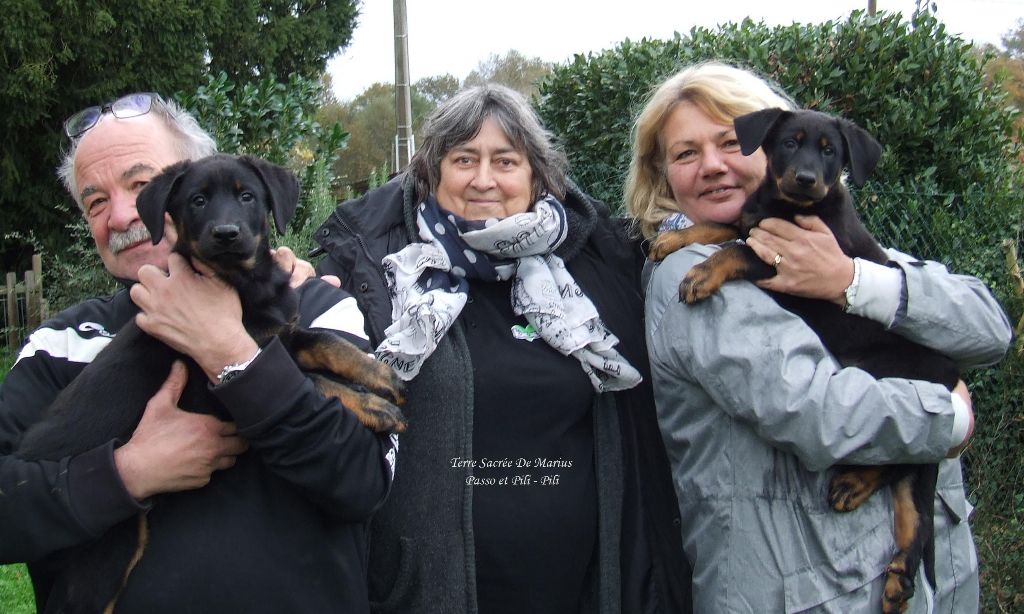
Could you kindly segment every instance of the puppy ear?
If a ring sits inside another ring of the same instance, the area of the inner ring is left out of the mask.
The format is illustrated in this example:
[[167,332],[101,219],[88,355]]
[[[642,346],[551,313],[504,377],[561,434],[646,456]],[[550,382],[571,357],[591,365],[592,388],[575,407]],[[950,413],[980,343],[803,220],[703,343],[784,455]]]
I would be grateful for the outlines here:
[[788,116],[790,112],[780,108],[767,108],[740,116],[734,119],[734,126],[736,134],[741,146],[741,151],[745,156],[749,156],[761,146],[772,128],[780,118]]
[[881,158],[882,148],[878,141],[866,131],[852,122],[841,118],[839,122],[840,131],[843,137],[846,155],[852,181],[858,187],[862,186]]
[[243,155],[240,159],[251,167],[260,177],[270,197],[269,208],[272,214],[278,233],[282,235],[286,233],[288,223],[294,214],[298,204],[299,188],[298,181],[294,174],[285,168],[258,158]]
[[182,177],[191,165],[191,161],[181,161],[165,168],[161,173],[149,181],[137,196],[136,207],[141,220],[151,235],[151,240],[154,245],[160,242],[164,234],[165,214],[171,199]]

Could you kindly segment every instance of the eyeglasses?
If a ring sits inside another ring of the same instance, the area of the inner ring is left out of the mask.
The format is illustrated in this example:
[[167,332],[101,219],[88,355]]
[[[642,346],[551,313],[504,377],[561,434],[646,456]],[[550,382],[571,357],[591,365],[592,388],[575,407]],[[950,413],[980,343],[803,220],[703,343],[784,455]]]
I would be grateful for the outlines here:
[[80,136],[90,129],[95,126],[104,113],[110,112],[115,118],[122,119],[130,118],[144,115],[150,112],[154,100],[163,101],[158,94],[147,92],[129,94],[101,106],[90,106],[70,116],[64,123],[64,131],[67,136],[73,139]]

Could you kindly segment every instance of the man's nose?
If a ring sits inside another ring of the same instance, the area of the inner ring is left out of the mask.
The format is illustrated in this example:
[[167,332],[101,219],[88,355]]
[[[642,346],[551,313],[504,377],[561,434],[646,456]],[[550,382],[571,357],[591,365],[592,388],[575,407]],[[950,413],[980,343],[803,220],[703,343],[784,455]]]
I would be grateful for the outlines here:
[[125,230],[140,219],[138,213],[136,205],[136,194],[123,191],[119,191],[110,196],[110,215],[108,221],[108,226],[113,229],[118,230]]

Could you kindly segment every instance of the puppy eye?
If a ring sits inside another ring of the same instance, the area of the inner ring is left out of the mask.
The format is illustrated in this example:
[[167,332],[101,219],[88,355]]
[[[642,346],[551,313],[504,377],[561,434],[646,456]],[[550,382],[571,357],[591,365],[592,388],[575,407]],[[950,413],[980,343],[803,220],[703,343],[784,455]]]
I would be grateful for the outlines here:
[[206,205],[206,199],[204,195],[200,194],[196,194],[191,198],[190,203],[193,207],[200,208]]
[[799,145],[797,141],[791,138],[786,138],[788,139],[783,140],[781,144],[785,149],[792,150],[798,149]]
[[247,192],[242,192],[239,196],[239,201],[244,204],[249,204],[255,201],[255,196],[251,192],[245,191]]
[[835,155],[836,151],[834,147],[830,145],[826,145],[821,151],[822,155],[831,156]]

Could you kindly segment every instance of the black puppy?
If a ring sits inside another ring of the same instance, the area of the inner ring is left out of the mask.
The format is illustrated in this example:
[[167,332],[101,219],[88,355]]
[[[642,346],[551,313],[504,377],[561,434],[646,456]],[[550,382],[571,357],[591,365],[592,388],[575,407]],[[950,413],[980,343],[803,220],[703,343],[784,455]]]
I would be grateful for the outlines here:
[[[137,197],[138,212],[156,245],[164,235],[165,212],[172,219],[178,236],[175,251],[210,267],[239,293],[245,328],[262,347],[273,336],[278,335],[303,369],[335,374],[372,392],[359,392],[322,375],[313,376],[318,389],[327,396],[337,396],[364,424],[378,431],[404,431],[406,422],[396,404],[403,402],[403,385],[390,369],[331,332],[297,329],[298,298],[289,285],[289,275],[275,265],[270,254],[267,212],[272,212],[278,231],[283,232],[297,205],[298,185],[294,176],[285,169],[254,158],[218,155],[172,165],[151,181]],[[166,378],[174,360],[185,359],[190,375],[178,405],[186,409],[231,419],[221,404],[208,390],[207,377],[196,363],[146,334],[131,320],[49,407],[47,417],[27,431],[15,454],[28,460],[55,460],[92,449],[114,438],[129,440],[148,402]],[[147,535],[145,514],[137,519],[119,524],[93,542],[62,553],[49,562],[63,571],[47,605],[47,611],[89,614],[112,612],[119,594],[144,551]]]
[[[830,229],[846,255],[884,264],[889,259],[856,215],[850,194],[840,180],[842,170],[848,166],[853,183],[861,186],[881,157],[881,146],[865,131],[849,121],[813,111],[790,111],[767,109],[736,118],[734,124],[743,155],[750,155],[761,146],[768,160],[766,179],[744,204],[738,227],[704,223],[683,230],[662,233],[652,246],[651,259],[659,259],[689,243],[714,244],[746,236],[764,218],[775,217],[793,221],[796,214],[819,216]],[[839,466],[832,480],[828,500],[836,511],[853,511],[879,488],[889,485],[893,491],[897,551],[888,568],[883,598],[883,613],[903,612],[914,591],[914,577],[923,559],[929,580],[934,584],[933,513],[937,465],[892,465],[879,467]],[[777,303],[804,319],[842,366],[857,366],[876,378],[897,377],[942,383],[952,391],[960,376],[952,360],[885,330],[881,324],[845,313],[834,303],[769,292]],[[691,269],[680,285],[680,300],[693,304],[712,295],[724,282],[735,279],[759,280],[775,276],[775,269],[761,260],[747,245],[731,244]]]

